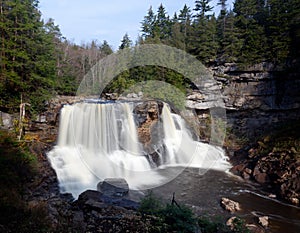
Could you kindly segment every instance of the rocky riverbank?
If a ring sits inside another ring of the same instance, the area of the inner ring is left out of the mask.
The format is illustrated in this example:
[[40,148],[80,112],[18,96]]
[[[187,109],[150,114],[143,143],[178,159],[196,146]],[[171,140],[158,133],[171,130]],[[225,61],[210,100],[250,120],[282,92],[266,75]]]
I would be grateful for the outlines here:
[[300,136],[299,131],[300,125],[300,121],[294,121],[282,126],[268,134],[267,133],[258,141],[240,149],[234,152],[234,156],[232,158],[232,162],[234,166],[231,170],[234,174],[241,175],[244,179],[254,181],[261,184],[263,188],[269,192],[271,197],[276,197],[295,205],[299,205],[300,195]]

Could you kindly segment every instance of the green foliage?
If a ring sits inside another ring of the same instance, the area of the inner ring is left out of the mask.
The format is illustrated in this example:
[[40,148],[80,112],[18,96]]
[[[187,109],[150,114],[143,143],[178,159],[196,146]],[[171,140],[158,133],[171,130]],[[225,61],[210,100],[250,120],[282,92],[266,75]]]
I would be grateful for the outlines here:
[[19,185],[28,180],[34,173],[34,166],[36,162],[36,158],[32,155],[18,143],[15,141],[8,135],[4,132],[0,131],[0,156],[1,154],[0,161],[0,174],[1,180],[0,178],[1,187],[10,188],[14,188],[15,186],[18,190],[22,187]]
[[233,224],[232,228],[231,228],[224,224],[224,220],[223,220],[220,218],[211,220],[210,218],[206,216],[203,216],[198,219],[198,224],[200,229],[202,233],[250,233],[250,231],[246,226],[245,221],[239,218],[235,218],[232,223]]
[[149,192],[142,200],[140,203],[140,207],[139,210],[142,214],[153,215],[157,215],[163,210],[164,206],[162,202],[157,198],[154,196],[152,192]]
[[144,215],[152,215],[157,217],[156,228],[151,232],[195,232],[197,225],[196,218],[193,213],[191,209],[183,205],[178,206],[174,204],[165,204],[158,199],[150,192],[141,202],[141,205],[139,211]]
[[266,28],[268,36],[268,41],[270,45],[270,55],[272,60],[275,64],[279,64],[285,62],[289,55],[291,51],[289,47],[291,43],[290,28],[291,18],[291,14],[293,14],[293,11],[298,10],[299,12],[299,4],[293,3],[291,5],[292,1],[287,1],[271,0],[267,2],[267,6],[269,10],[266,15]]
[[211,220],[206,216],[203,216],[199,218],[198,221],[199,228],[200,228],[202,233],[213,233],[217,232],[222,233],[229,232],[229,228],[225,225],[223,221],[219,219],[213,221]]
[[120,44],[119,49],[131,48],[130,47],[132,46],[132,42],[129,37],[127,33],[123,36],[123,38],[121,42],[121,46]]
[[205,64],[207,64],[211,61],[214,61],[216,58],[218,46],[218,41],[216,36],[217,32],[217,24],[216,19],[213,14],[213,16],[200,18],[193,25],[193,35],[191,41],[191,46],[189,50],[190,53],[194,55],[201,61]]
[[225,220],[223,218],[219,217],[211,219],[210,217],[203,215],[205,216],[196,217],[193,213],[191,209],[186,206],[182,205],[178,205],[174,203],[170,204],[166,204],[156,197],[150,191],[141,202],[139,212],[146,217],[153,216],[156,221],[153,222],[152,228],[149,232],[198,232],[199,230],[203,233],[250,233],[249,229],[247,228],[244,220],[238,217],[233,220],[231,228],[225,224]]
[[[270,61],[281,68],[287,66],[296,58],[300,57],[300,47],[299,43],[300,35],[299,25],[300,19],[300,4],[298,0],[283,1],[275,0],[266,1],[260,0],[235,0],[233,11],[226,11],[226,0],[217,1],[222,8],[218,17],[212,16],[212,6],[210,0],[196,0],[193,8],[186,5],[171,19],[162,3],[155,12],[150,6],[141,26],[142,35],[137,43],[163,43],[186,51],[194,55],[205,64],[210,64],[216,62],[236,62],[247,65],[264,61]],[[38,7],[38,0],[29,0],[21,1],[8,0],[1,1],[0,24],[0,61],[0,103],[1,109],[10,112],[17,112],[21,102],[30,103],[32,112],[38,112],[44,109],[47,100],[56,94],[67,95],[74,95],[82,79],[98,61],[114,52],[106,40],[100,43],[95,40],[87,44],[76,45],[62,36],[58,26],[54,22],[53,18],[43,23]],[[151,74],[155,74],[160,80],[169,82],[184,92],[186,85],[182,83],[185,78],[159,67],[152,71],[147,67],[135,68],[118,76],[115,83],[107,89],[120,92],[141,81],[152,80]],[[121,41],[120,49],[131,47],[132,43],[127,33]]]
[[162,210],[161,214],[163,217],[164,221],[167,225],[168,232],[174,232],[172,231],[181,232],[195,232],[196,226],[196,218],[193,213],[191,209],[183,205],[178,206],[170,204],[167,204],[165,208]]
[[0,36],[0,56],[1,60],[0,65],[0,104],[1,108],[8,112],[17,112],[21,103],[30,103],[32,112],[39,112],[44,110],[45,104],[52,96],[57,94],[70,95],[75,95],[80,82],[84,76],[96,62],[113,52],[111,48],[105,40],[101,45],[96,41],[79,46],[66,40],[61,34],[59,27],[55,24],[53,18],[45,22],[41,20],[41,14],[38,8],[38,0],[32,0],[19,1],[12,0],[0,1],[0,27],[1,31]]
[[17,142],[8,134],[6,132],[0,131],[0,187],[1,185],[0,194],[0,223],[2,232],[49,232],[49,228],[50,224],[47,218],[46,207],[42,204],[38,204],[29,208],[22,198],[23,194],[24,194],[26,182],[30,181],[36,173],[36,157],[28,152],[28,151],[24,145]]
[[226,5],[227,0],[221,0],[216,3],[222,7],[218,18],[211,14],[213,8],[210,0],[196,0],[193,11],[185,5],[183,9],[179,11],[179,14],[175,13],[174,17],[171,21],[161,5],[157,14],[150,8],[142,23],[142,43],[162,43],[182,49],[196,56],[199,60],[205,64],[209,64],[217,60],[222,63],[227,62],[237,62],[246,65],[256,64],[263,61],[270,61],[279,66],[285,66],[292,58],[299,58],[300,54],[299,40],[300,36],[299,24],[300,20],[300,3],[296,0],[288,1],[272,0],[268,1],[258,0],[235,0],[233,10],[227,12]]
[[179,109],[183,109],[185,102],[185,94],[187,89],[191,87],[192,83],[182,75],[173,70],[158,66],[144,66],[142,67],[135,67],[125,71],[118,75],[106,88],[103,92],[116,92],[120,94],[125,94],[134,92],[137,93],[142,91],[145,97],[159,99],[173,104]]
[[209,3],[212,1],[210,0],[196,0],[195,3],[195,8],[194,10],[196,13],[195,17],[197,18],[197,22],[200,23],[203,19],[207,17],[207,13],[211,11],[214,8],[212,7],[211,7]]
[[242,42],[243,45],[240,49],[240,53],[239,58],[240,62],[247,64],[248,63],[252,64],[260,62],[266,60],[268,50],[267,49],[267,42],[263,24],[262,19],[264,16],[264,9],[262,1],[252,0],[237,0],[234,4],[235,20],[235,24],[238,29],[239,38]]
[[[5,94],[1,96],[1,106],[13,110],[19,106],[21,100],[32,104],[33,110],[40,110],[46,97],[42,95],[49,92],[45,90],[53,89],[53,82],[55,74],[55,60],[53,56],[54,50],[54,46],[52,43],[52,36],[46,31],[42,21],[40,19],[40,13],[37,8],[37,0],[15,1],[9,0],[1,2],[1,19],[0,23],[1,33],[0,41],[1,47],[1,65],[0,78],[1,82],[0,91]],[[36,100],[31,103],[32,99]],[[39,95],[39,99],[35,98]]]
[[235,17],[233,11],[229,11],[231,12],[226,13],[226,15],[220,15],[218,18],[218,34],[219,42],[218,55],[218,59],[223,62],[225,61],[228,62],[237,62],[243,45],[243,40],[240,39],[239,35],[239,31],[235,24]]

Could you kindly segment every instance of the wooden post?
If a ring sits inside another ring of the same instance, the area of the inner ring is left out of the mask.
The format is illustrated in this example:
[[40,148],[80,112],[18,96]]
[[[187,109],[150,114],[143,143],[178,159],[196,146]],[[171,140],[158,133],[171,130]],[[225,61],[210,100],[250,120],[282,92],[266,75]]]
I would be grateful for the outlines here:
[[26,111],[25,107],[27,106],[25,105],[32,106],[28,103],[22,103],[22,94],[21,97],[20,111],[19,120],[19,132],[18,139],[20,142],[23,132],[23,125],[25,117]]

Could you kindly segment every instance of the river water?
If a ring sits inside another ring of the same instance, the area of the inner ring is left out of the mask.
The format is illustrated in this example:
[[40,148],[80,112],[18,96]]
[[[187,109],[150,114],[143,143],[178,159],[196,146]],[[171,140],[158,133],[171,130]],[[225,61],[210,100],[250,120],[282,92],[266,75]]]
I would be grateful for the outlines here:
[[[246,219],[248,223],[258,223],[257,217],[262,216],[269,216],[269,231],[276,233],[296,233],[300,232],[300,208],[286,204],[275,199],[269,197],[262,191],[260,187],[250,182],[246,182],[240,178],[225,172],[210,170],[201,175],[203,172],[197,168],[186,168],[172,181],[162,186],[153,189],[154,194],[170,201],[175,191],[176,202],[186,204],[192,206],[196,213],[201,215],[206,214],[212,216],[224,216],[228,218],[233,215],[222,209],[220,205],[220,201],[222,197],[226,197],[232,200],[239,202],[241,206],[241,210],[233,214]],[[178,173],[179,167],[169,167],[159,171],[160,175],[169,175],[169,173]]]

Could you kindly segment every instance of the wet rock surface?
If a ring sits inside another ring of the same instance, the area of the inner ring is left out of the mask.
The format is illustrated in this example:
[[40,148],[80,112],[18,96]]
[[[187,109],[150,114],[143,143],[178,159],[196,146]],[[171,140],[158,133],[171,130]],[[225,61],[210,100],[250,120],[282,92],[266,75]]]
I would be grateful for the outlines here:
[[109,179],[105,179],[103,182],[99,182],[97,186],[97,190],[105,195],[115,197],[122,197],[127,195],[129,191],[129,187],[128,184],[125,179],[119,178],[107,178]]
[[228,211],[232,213],[236,212],[237,211],[241,210],[240,204],[239,203],[224,197],[221,200],[221,204],[222,208],[223,208]]

